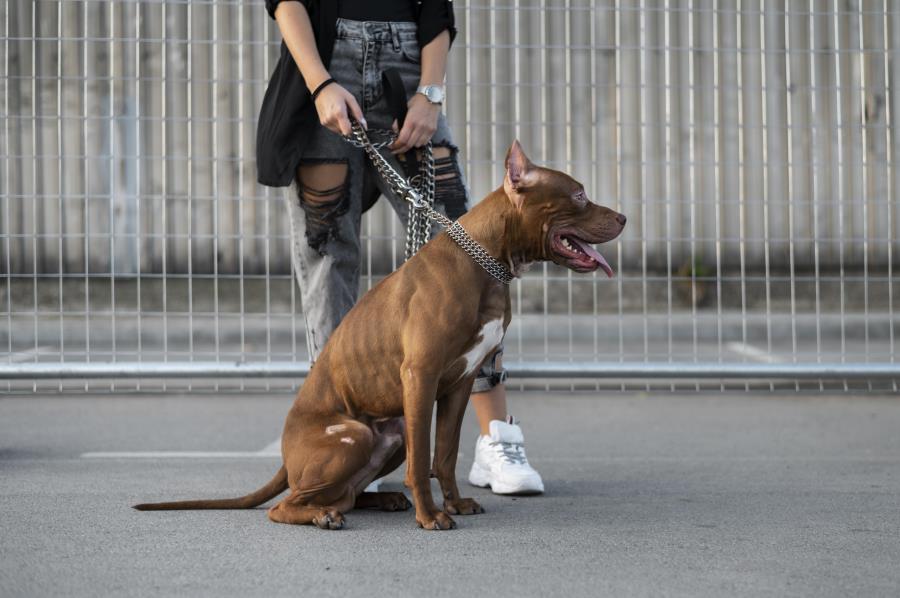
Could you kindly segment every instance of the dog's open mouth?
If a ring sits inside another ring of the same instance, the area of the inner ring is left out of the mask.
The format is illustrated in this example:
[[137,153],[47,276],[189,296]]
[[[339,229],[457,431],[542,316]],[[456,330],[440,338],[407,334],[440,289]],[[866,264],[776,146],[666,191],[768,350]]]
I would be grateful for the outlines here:
[[553,251],[565,260],[569,267],[579,272],[591,272],[601,267],[609,278],[613,278],[613,270],[603,256],[587,241],[576,235],[574,231],[561,231],[553,235]]
[[555,253],[564,259],[569,267],[580,272],[592,272],[601,267],[608,277],[612,278],[614,273],[611,267],[603,256],[587,241],[579,237],[572,231],[562,231],[553,235],[552,242],[552,248]]

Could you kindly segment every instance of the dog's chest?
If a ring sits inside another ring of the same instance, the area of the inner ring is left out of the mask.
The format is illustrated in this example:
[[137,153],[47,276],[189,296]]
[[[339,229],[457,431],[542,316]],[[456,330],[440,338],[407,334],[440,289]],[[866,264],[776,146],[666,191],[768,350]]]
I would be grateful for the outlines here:
[[501,343],[504,334],[503,323],[503,318],[499,318],[485,323],[475,336],[476,343],[462,355],[461,359],[465,360],[465,365],[463,376],[469,375],[477,368],[478,368],[490,352]]

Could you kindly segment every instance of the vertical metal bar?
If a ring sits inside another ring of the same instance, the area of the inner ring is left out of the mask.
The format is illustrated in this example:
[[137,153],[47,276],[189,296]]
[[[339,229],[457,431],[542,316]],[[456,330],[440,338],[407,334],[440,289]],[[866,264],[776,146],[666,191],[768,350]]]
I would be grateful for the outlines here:
[[[821,186],[817,173],[817,164],[822,167],[817,148],[821,147],[821,133],[818,122],[822,110],[817,96],[819,76],[817,71],[821,58],[817,55],[818,39],[818,27],[816,23],[816,12],[811,0],[809,8],[809,18],[811,57],[810,61],[811,111],[811,118],[812,148],[811,156],[812,164],[811,197],[813,212],[813,258],[814,264],[816,355],[817,362],[822,363],[821,314],[820,287],[821,278],[819,242],[819,190]],[[824,390],[824,386],[820,380],[819,390]]]
[[[65,185],[64,180],[64,170],[63,115],[62,89],[63,85],[63,57],[62,2],[58,0],[57,5],[57,103],[57,125],[56,136],[58,154],[57,159],[58,213],[57,263],[58,273],[58,315],[59,339],[58,358],[60,362],[65,362],[64,291],[63,282],[65,266],[63,251],[63,240],[65,231],[63,206]],[[57,388],[58,392],[62,392],[63,384],[60,379]]]
[[[742,0],[738,0],[737,55],[738,68],[737,75],[739,98],[738,154],[739,158],[739,193],[738,206],[739,234],[738,245],[740,280],[741,332],[741,341],[745,347],[748,341],[747,334],[747,309],[746,288],[747,274],[746,267],[747,263],[746,256],[747,223],[746,212],[747,192],[746,169],[747,161],[746,142],[746,109],[744,73],[744,8]],[[745,390],[749,390],[749,384],[745,382]]]
[[[643,342],[643,362],[650,362],[649,345],[648,274],[648,237],[650,233],[650,226],[648,208],[648,199],[647,164],[650,153],[649,143],[644,139],[648,134],[648,122],[647,107],[651,94],[646,70],[647,62],[644,53],[648,44],[647,33],[647,18],[644,0],[639,0],[637,5],[638,11],[637,23],[638,29],[637,46],[635,53],[639,75],[637,79],[637,112],[638,122],[633,124],[639,151],[635,157],[638,162],[637,180],[639,191],[638,195],[640,203],[641,225],[640,250],[641,260],[641,282]],[[649,382],[645,388],[649,392],[651,388]]]
[[[834,125],[836,130],[835,135],[837,142],[837,159],[835,164],[837,173],[837,187],[835,191],[837,198],[837,229],[838,243],[837,252],[839,271],[839,310],[840,344],[840,358],[843,363],[846,358],[845,310],[845,266],[844,262],[845,252],[844,242],[845,226],[844,214],[845,204],[845,171],[848,161],[844,151],[845,123],[843,117],[842,104],[841,41],[841,34],[839,26],[839,11],[838,0],[834,0],[832,5],[833,17],[833,30],[835,54],[834,64],[835,96]],[[847,381],[843,380],[844,390],[848,390]]]
[[[886,203],[887,237],[886,241],[887,293],[889,357],[892,364],[896,359],[894,329],[893,291],[894,281],[893,273],[894,215],[892,208],[899,181],[893,175],[898,158],[895,145],[897,141],[894,130],[896,101],[897,95],[889,83],[886,87],[885,111],[887,156],[888,169]],[[885,0],[884,37],[886,41],[885,48],[885,81],[889,82],[898,80],[892,75],[897,61],[890,59],[897,50],[897,40],[895,36],[900,35],[900,12],[888,10],[889,0]],[[892,391],[897,392],[898,386],[896,378],[892,383]]]
[[[522,12],[519,0],[515,0],[514,33],[513,31],[514,40],[513,44],[516,49],[514,65],[514,82],[522,82],[527,80],[523,75],[523,61],[519,60],[522,52]],[[522,323],[523,287],[522,279],[515,281],[516,311],[517,320]],[[520,118],[524,113],[521,99],[522,95],[521,84],[513,83],[513,95],[515,99],[515,114]],[[520,328],[517,338],[517,351],[520,359],[524,358],[523,335]],[[517,127],[516,134],[517,138],[521,134]]]
[[[115,158],[116,153],[115,132],[115,69],[115,3],[109,3],[109,126],[108,130],[109,140],[109,182],[108,186],[109,230],[110,315],[111,319],[111,361],[117,361],[116,290],[115,284],[116,274],[115,222],[115,212],[116,180],[115,173],[116,169]],[[110,391],[115,391],[115,383],[110,383]]]
[[[31,59],[32,63],[31,95],[32,103],[32,151],[33,155],[32,174],[32,191],[35,195],[39,195],[37,174],[39,157],[38,140],[38,111],[39,97],[37,91],[38,70],[37,61],[37,17],[38,5],[32,5],[31,23],[32,33],[31,47],[32,53]],[[38,325],[39,308],[38,303],[38,274],[39,270],[38,259],[38,222],[39,214],[36,201],[35,203],[32,222],[32,264],[33,312],[32,316],[33,326],[33,352],[34,350],[33,361],[38,362],[38,340],[39,336]],[[32,385],[32,391],[37,391],[37,380]]]
[[[12,284],[13,284],[11,255],[12,251],[11,235],[14,230],[12,226],[10,204],[12,200],[11,163],[12,146],[10,132],[10,87],[9,83],[10,69],[10,13],[11,7],[7,5],[4,12],[4,77],[8,78],[4,88],[4,138],[5,142],[4,161],[4,182],[3,210],[5,223],[9,228],[3,239],[5,247],[6,291],[7,350],[7,361],[12,362],[13,345],[12,340],[13,335],[12,314],[13,310],[12,297]],[[7,391],[11,390],[12,386],[11,381],[6,382]]]
[[[839,4],[835,4],[835,20],[837,61],[838,124],[841,134],[840,171],[844,177],[839,196],[840,232],[839,250],[841,301],[840,327],[841,337],[841,361],[846,362],[848,355],[846,334],[847,276],[849,267],[850,285],[858,284],[857,270],[859,265],[856,243],[861,233],[864,250],[867,225],[868,201],[865,182],[867,171],[864,121],[859,115],[864,114],[865,58],[865,47],[863,43],[863,26],[866,19],[864,7],[845,3],[846,12],[842,16]],[[863,335],[867,338],[868,285],[863,283]],[[863,280],[868,279],[865,274],[867,257],[862,251]],[[864,345],[864,359],[868,360],[868,341]],[[845,391],[849,390],[848,381],[843,382]]]
[[[194,339],[193,300],[194,296],[193,287],[193,240],[192,236],[194,231],[193,172],[195,163],[194,159],[193,134],[194,127],[193,112],[193,44],[191,40],[193,32],[193,3],[188,2],[187,7],[186,43],[187,49],[186,106],[187,122],[187,185],[187,236],[187,272],[188,332],[188,359],[194,362]],[[190,381],[187,386],[187,392],[193,391],[193,385]]]
[[[565,0],[565,8],[568,14],[564,21],[565,41],[564,71],[565,107],[566,158],[565,167],[566,172],[573,172],[573,156],[572,152],[573,140],[572,129],[574,117],[572,82],[572,48],[573,36],[570,17],[572,8],[571,0]],[[568,358],[571,363],[574,359],[574,345],[573,336],[574,332],[573,311],[573,288],[572,271],[567,269],[566,273]],[[574,391],[574,381],[571,381],[570,390]]]
[[[713,81],[714,94],[717,99],[713,103],[713,116],[715,124],[712,155],[714,162],[714,188],[712,192],[714,207],[714,223],[713,227],[715,263],[716,307],[716,345],[717,361],[722,364],[723,358],[723,315],[722,292],[723,267],[722,260],[722,205],[723,197],[720,178],[721,174],[721,140],[722,126],[721,103],[721,69],[720,55],[722,51],[720,35],[720,16],[714,13],[713,18]],[[720,381],[720,391],[725,391],[724,381]]]
[[[141,176],[142,164],[141,153],[141,30],[141,3],[135,3],[135,45],[134,49],[135,79],[135,115],[134,119],[135,131],[135,146],[136,154],[134,158],[128,157],[135,160],[135,171],[136,175],[135,188],[135,201],[136,223],[135,231],[136,275],[136,309],[137,331],[137,361],[143,361],[142,326],[142,309],[141,286],[143,257],[141,240],[143,230],[141,193],[142,195]],[[136,383],[136,390],[140,391],[140,379]]]
[[[786,110],[786,119],[789,139],[787,146],[788,166],[787,174],[788,193],[787,197],[788,207],[788,252],[791,346],[791,356],[793,364],[798,362],[797,319],[796,290],[795,236],[796,226],[796,209],[795,204],[797,171],[799,158],[794,151],[797,134],[796,130],[798,126],[794,117],[794,100],[788,99]],[[790,14],[796,0],[786,0],[786,12],[784,21],[786,53],[790,54],[794,49],[795,42]],[[785,56],[787,89],[797,85],[797,76],[794,72],[794,62],[792,57]],[[801,390],[798,380],[795,384],[795,391]]]
[[[861,155],[864,180],[863,186],[862,209],[863,244],[862,248],[863,270],[863,308],[864,330],[864,345],[865,361],[870,362],[870,337],[869,330],[870,324],[869,301],[869,251],[870,247],[869,208],[870,197],[867,192],[872,182],[870,178],[868,149],[869,145],[869,139],[867,127],[861,126]],[[866,90],[869,86],[868,79],[869,68],[867,63],[868,57],[867,51],[871,46],[870,36],[865,34],[866,24],[870,22],[870,17],[866,15],[864,4],[860,21],[860,46],[862,50],[861,63],[861,80],[863,88],[860,98],[860,115],[865,114],[866,98]],[[868,391],[873,389],[872,382],[868,381]],[[883,191],[880,185],[875,191]]]
[[[766,41],[765,6],[759,5],[757,18],[759,30],[758,40],[760,51],[759,90],[761,117],[761,154],[762,162],[761,166],[763,175],[762,194],[763,212],[762,216],[763,236],[764,279],[765,291],[765,320],[766,354],[771,356],[772,350],[771,301],[770,234],[770,205],[771,199],[769,191],[770,178],[768,149],[769,145],[769,116],[767,108],[766,94],[775,94],[777,90],[769,86],[774,84],[767,77],[769,65],[767,59],[768,45]],[[769,382],[770,391],[775,391],[774,382]]]
[[[90,363],[92,358],[91,347],[91,305],[90,296],[91,280],[90,243],[91,233],[89,167],[87,138],[88,140],[88,63],[87,41],[82,44],[82,64],[85,75],[82,84],[82,145],[84,157],[83,162],[83,188],[84,196],[83,219],[85,224],[84,239],[84,303],[85,307],[84,322],[84,361]],[[84,40],[88,40],[88,2],[82,3],[83,33]],[[89,388],[89,382],[85,379],[83,388],[86,393]]]
[[707,359],[700,351],[700,326],[706,327],[706,318],[698,312],[704,297],[707,283],[705,273],[705,257],[708,251],[709,239],[712,234],[709,223],[710,204],[716,204],[715,185],[716,159],[715,154],[715,133],[717,124],[715,120],[715,59],[716,5],[707,0],[697,3],[696,26],[694,42],[696,49],[696,85],[699,91],[696,95],[695,122],[697,143],[696,160],[697,191],[696,205],[700,208],[694,212],[695,234],[699,243],[699,253],[695,250],[694,258],[690,267],[692,279],[692,300],[695,330],[693,339],[695,359]]
[[[543,330],[544,360],[549,361],[549,331],[548,327],[549,315],[549,299],[548,278],[549,270],[548,265],[545,261],[542,265],[542,272],[543,278],[542,282]],[[548,100],[548,91],[545,85],[541,90],[541,149],[541,161],[546,165],[548,158],[547,148],[550,141],[548,131],[548,120],[554,117],[547,110]],[[540,57],[541,62],[540,67],[543,82],[549,80],[548,60],[549,46],[549,39],[546,19],[542,19],[540,31]],[[541,0],[541,7],[545,12],[547,8],[547,0]],[[549,391],[550,387],[548,382],[544,391]]]
[[[621,213],[623,200],[622,190],[623,172],[622,174],[623,154],[622,136],[623,132],[622,109],[622,80],[623,82],[621,52],[617,51],[615,55],[615,116],[614,123],[616,134],[616,166],[614,170],[616,181],[615,209]],[[624,304],[623,291],[625,244],[620,244],[619,249],[616,269],[619,274],[616,278],[617,296],[617,326],[619,361],[624,363],[625,357],[624,330]],[[621,48],[622,32],[622,18],[617,8],[614,13],[614,36],[616,48]],[[625,391],[625,382],[621,383],[620,390]]]
[[[214,331],[214,355],[217,362],[221,360],[220,349],[220,317],[219,294],[219,206],[220,202],[219,189],[219,154],[218,131],[219,77],[218,50],[218,4],[213,2],[211,23],[212,31],[211,47],[212,59],[212,115],[211,129],[212,133],[211,156],[212,164],[213,242],[212,260],[213,272],[213,309]],[[219,390],[218,381],[214,385],[214,392]]]
[[[169,202],[168,169],[169,153],[167,131],[168,118],[167,105],[168,59],[168,31],[167,8],[168,3],[164,1],[160,4],[161,16],[161,25],[162,47],[160,92],[161,118],[160,126],[161,142],[161,186],[162,192],[161,205],[163,232],[161,246],[161,282],[162,328],[163,332],[162,345],[162,361],[169,362],[168,333],[168,251],[169,219],[168,208]],[[162,389],[163,393],[167,391],[167,385],[163,380]]]
[[[673,48],[671,26],[673,8],[668,0],[664,1],[664,23],[663,40],[664,62],[664,103],[665,107],[664,126],[664,138],[665,150],[664,179],[666,183],[665,206],[665,264],[667,361],[672,364],[675,354],[673,340],[673,234],[672,203],[678,188],[674,180],[674,144],[677,137],[674,128],[675,119],[672,105],[673,89],[673,79],[671,71],[677,60],[673,60],[672,53],[681,49]],[[676,388],[674,381],[669,388],[673,393]]]
[[[245,296],[245,232],[244,222],[245,218],[244,195],[244,134],[245,126],[243,121],[244,111],[244,96],[243,87],[245,83],[245,77],[244,66],[245,56],[243,24],[244,18],[244,5],[237,5],[233,8],[238,11],[238,38],[237,42],[238,80],[236,84],[238,98],[237,107],[238,151],[237,174],[238,182],[237,186],[238,242],[239,315],[240,343],[240,354],[237,358],[244,362],[248,359],[247,351],[245,313],[246,309]],[[243,379],[239,385],[242,392],[245,388]]]
[[694,0],[690,0],[690,17],[688,21],[688,37],[687,42],[689,49],[689,124],[691,130],[691,139],[689,147],[690,181],[691,194],[689,199],[690,241],[690,268],[692,344],[692,359],[695,364],[698,360],[698,342],[696,284],[696,242],[697,236],[696,213],[696,207],[698,187],[698,155],[696,147],[698,142],[699,131],[696,115],[696,91],[697,79],[695,69],[695,55],[697,51],[695,33],[696,6]]
[[[595,4],[588,2],[588,12],[585,18],[589,18],[589,39],[588,44],[591,49],[589,53],[590,109],[591,123],[599,123],[603,115],[599,114],[597,108],[597,70],[596,59],[598,42],[596,31],[597,25],[595,12],[597,8]],[[592,338],[593,360],[599,361],[599,342],[598,283],[596,278],[591,286],[592,294]],[[600,157],[597,151],[598,135],[598,126],[591,126],[590,152],[592,169],[591,167],[590,184],[591,192],[599,195],[598,164]],[[594,390],[599,392],[599,381],[594,381]],[[604,80],[604,85],[608,84]]]

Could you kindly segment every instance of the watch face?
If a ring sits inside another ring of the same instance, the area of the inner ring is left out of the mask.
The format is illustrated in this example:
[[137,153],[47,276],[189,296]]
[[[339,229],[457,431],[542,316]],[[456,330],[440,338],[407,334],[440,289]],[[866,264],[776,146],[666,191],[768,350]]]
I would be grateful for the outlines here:
[[426,96],[430,102],[435,103],[439,103],[443,101],[443,94],[441,89],[435,86],[430,86],[426,88]]

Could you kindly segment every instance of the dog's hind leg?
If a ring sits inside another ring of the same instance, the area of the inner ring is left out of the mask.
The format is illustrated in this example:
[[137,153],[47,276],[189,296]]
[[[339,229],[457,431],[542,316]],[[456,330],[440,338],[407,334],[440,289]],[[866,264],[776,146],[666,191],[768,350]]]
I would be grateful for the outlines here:
[[268,511],[268,518],[274,522],[292,524],[313,524],[323,529],[337,530],[343,528],[345,524],[345,519],[342,512],[348,510],[352,507],[352,493],[348,490],[344,497],[333,505],[324,507],[315,505],[297,504],[290,502],[290,497],[277,504]]
[[402,436],[394,433],[373,433],[369,427],[357,422],[346,420],[328,427],[318,449],[304,454],[305,463],[297,479],[292,479],[293,490],[290,495],[269,510],[268,515],[271,520],[279,523],[306,524],[312,523],[323,529],[340,529],[346,524],[343,513],[353,508],[357,497],[383,468],[387,462],[402,445]]
[[354,487],[357,495],[362,494],[364,488],[370,484],[386,467],[391,462],[396,462],[396,454],[403,445],[403,434],[389,429],[376,433],[373,449],[368,463],[353,476],[351,483]]

